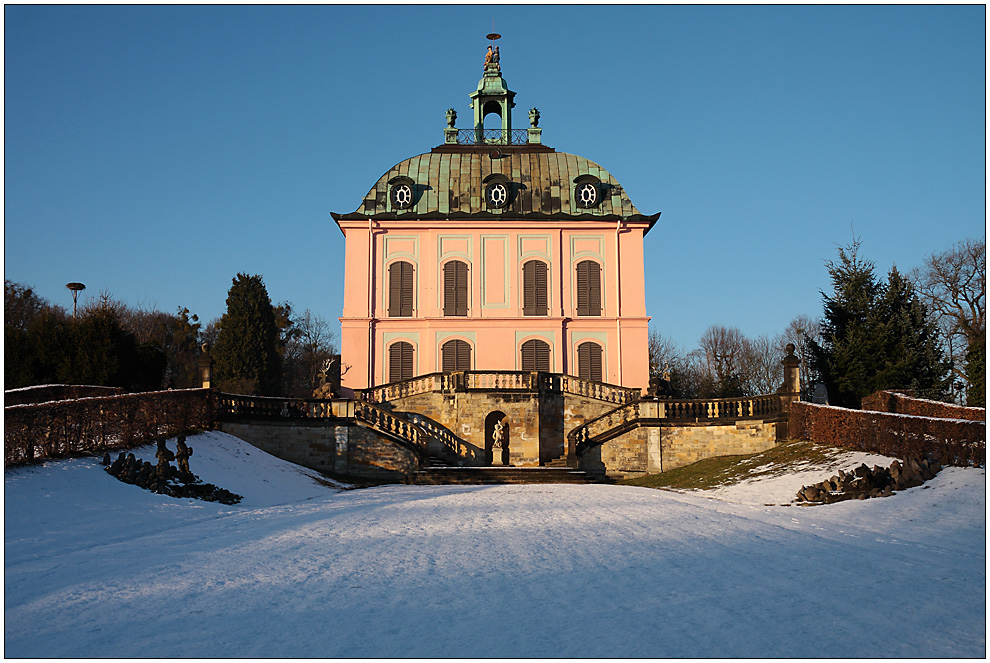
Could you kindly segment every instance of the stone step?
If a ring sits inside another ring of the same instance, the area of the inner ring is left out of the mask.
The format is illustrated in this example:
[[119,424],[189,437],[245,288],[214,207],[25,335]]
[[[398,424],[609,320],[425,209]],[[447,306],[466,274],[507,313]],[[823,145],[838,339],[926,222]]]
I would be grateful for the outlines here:
[[473,467],[429,467],[411,474],[408,483],[421,485],[466,484],[516,484],[539,483],[599,483],[608,481],[603,477],[590,475],[583,471],[552,467],[513,468]]

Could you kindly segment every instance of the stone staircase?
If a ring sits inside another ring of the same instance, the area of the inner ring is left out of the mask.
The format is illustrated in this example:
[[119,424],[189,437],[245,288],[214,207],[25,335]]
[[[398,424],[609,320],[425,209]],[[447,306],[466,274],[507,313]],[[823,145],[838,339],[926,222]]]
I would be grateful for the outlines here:
[[583,471],[570,469],[562,459],[555,460],[542,467],[456,467],[444,466],[442,460],[431,456],[427,465],[422,469],[412,474],[408,479],[408,483],[418,485],[464,485],[566,483],[578,484],[597,483],[611,483],[606,477],[591,475]]

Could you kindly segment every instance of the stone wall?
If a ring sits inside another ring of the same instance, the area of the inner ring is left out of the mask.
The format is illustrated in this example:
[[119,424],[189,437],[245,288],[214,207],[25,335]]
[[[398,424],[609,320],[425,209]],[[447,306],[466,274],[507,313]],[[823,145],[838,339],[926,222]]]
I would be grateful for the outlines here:
[[715,456],[753,454],[774,447],[777,443],[777,427],[786,426],[786,422],[748,420],[722,425],[701,423],[670,426],[636,428],[591,449],[579,458],[579,468],[589,472],[618,477],[632,476],[669,470]]
[[360,425],[336,425],[319,420],[286,422],[264,421],[222,422],[220,430],[235,436],[277,457],[320,472],[386,480],[399,480],[417,468],[416,454],[411,450]]

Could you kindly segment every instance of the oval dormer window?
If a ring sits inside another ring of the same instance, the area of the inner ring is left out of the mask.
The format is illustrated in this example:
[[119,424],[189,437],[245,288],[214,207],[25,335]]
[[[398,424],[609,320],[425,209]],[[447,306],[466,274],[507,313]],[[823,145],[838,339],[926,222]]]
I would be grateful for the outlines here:
[[590,208],[596,206],[598,202],[598,190],[594,183],[586,182],[577,186],[577,199],[580,206],[584,208]]
[[392,209],[397,210],[403,210],[408,209],[414,204],[416,195],[415,183],[411,178],[404,176],[398,176],[389,181],[390,190],[389,197]]
[[488,202],[491,207],[500,208],[504,206],[508,200],[508,190],[505,184],[500,182],[496,182],[488,185],[486,191],[486,197]]

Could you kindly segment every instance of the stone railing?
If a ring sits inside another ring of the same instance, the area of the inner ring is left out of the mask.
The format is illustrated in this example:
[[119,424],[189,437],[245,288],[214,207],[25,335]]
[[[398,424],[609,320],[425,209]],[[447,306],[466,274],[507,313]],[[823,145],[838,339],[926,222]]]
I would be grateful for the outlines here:
[[573,376],[553,374],[543,374],[546,380],[556,382],[553,387],[546,390],[551,391],[558,391],[587,397],[611,403],[620,404],[632,403],[640,400],[642,392],[638,389],[631,389],[605,383],[588,380]]
[[643,400],[620,406],[571,430],[568,434],[568,451],[580,455],[591,448],[638,426],[693,422],[732,421],[742,419],[762,419],[784,414],[781,398],[778,394],[761,396],[717,399],[677,400]]
[[329,420],[356,421],[372,429],[397,439],[416,451],[425,458],[428,446],[429,433],[420,426],[390,413],[370,403],[352,400],[326,400],[247,396],[227,394],[218,394],[217,414],[221,419],[240,418],[250,418],[284,420]]
[[776,415],[782,413],[782,404],[780,395],[764,395],[760,396],[714,399],[676,400],[664,401],[667,412],[666,418],[670,420],[683,421],[698,421],[716,419],[727,419],[756,418]]
[[405,397],[428,393],[448,393],[458,391],[509,391],[531,393],[541,392],[566,393],[588,397],[610,403],[621,404],[636,402],[641,398],[641,390],[621,387],[562,374],[521,371],[462,371],[460,372],[427,374],[418,377],[373,388],[355,390],[355,397],[363,402],[381,403]]

